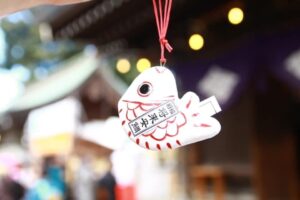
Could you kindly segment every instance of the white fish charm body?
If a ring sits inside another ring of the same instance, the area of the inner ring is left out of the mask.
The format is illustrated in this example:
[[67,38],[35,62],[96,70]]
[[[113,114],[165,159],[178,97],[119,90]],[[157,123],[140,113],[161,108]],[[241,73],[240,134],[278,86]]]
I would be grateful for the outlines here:
[[134,80],[128,89],[119,101],[118,106],[119,116],[122,125],[126,133],[131,140],[138,145],[146,149],[155,150],[174,149],[185,145],[210,138],[218,134],[221,129],[220,123],[210,116],[222,110],[214,98],[210,98],[200,102],[198,96],[192,92],[188,92],[179,100],[175,79],[171,71],[164,67],[152,67],[141,74]]

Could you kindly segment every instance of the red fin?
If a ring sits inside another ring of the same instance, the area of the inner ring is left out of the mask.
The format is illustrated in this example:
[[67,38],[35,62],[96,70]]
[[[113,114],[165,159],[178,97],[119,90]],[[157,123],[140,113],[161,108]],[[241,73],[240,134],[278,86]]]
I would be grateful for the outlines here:
[[161,148],[159,144],[157,144],[157,149],[161,150]]
[[199,115],[199,113],[196,113],[192,114],[193,117],[195,117]]
[[170,149],[172,149],[172,147],[170,143],[167,143],[167,147]]
[[187,104],[186,105],[187,110],[188,109],[191,103],[191,98]]
[[148,142],[145,142],[145,145],[147,149],[149,149],[149,145]]
[[203,124],[203,123],[199,126],[202,127],[211,127],[211,126],[207,124]]
[[194,127],[202,127],[206,128],[211,127],[211,125],[202,123],[202,124],[199,125],[195,124]]

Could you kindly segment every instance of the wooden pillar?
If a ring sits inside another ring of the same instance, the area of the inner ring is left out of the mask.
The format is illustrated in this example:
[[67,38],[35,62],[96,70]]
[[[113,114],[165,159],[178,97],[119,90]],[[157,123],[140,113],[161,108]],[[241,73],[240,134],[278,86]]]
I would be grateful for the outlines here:
[[294,200],[299,199],[299,186],[297,172],[297,167],[296,134],[292,124],[293,118],[291,114],[293,109],[292,97],[288,90],[278,83],[271,81],[269,89],[264,94],[260,94],[256,99],[256,130],[253,145],[254,165],[255,173],[254,182],[257,192],[259,200]]
[[256,140],[254,148],[255,148],[255,170],[256,174],[254,183],[258,192],[258,196],[260,200],[270,200],[268,199],[277,200],[294,200],[298,199],[297,188],[297,182],[295,146],[295,137],[291,134],[287,133],[279,137],[275,136],[271,141],[267,138]]

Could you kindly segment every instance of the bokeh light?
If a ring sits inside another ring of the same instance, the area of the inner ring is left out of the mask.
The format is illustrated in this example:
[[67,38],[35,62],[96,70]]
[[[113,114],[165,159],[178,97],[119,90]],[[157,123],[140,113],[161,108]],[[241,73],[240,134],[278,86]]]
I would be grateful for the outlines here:
[[138,71],[141,72],[142,72],[147,69],[151,67],[151,63],[149,59],[145,58],[142,58],[137,61],[137,65],[136,66]]
[[204,44],[204,40],[203,36],[202,36],[199,34],[194,34],[190,36],[189,41],[189,45],[191,49],[196,51],[201,49],[202,47],[203,49]]
[[123,58],[121,60],[120,58],[117,62],[116,67],[117,71],[123,74],[127,73],[129,72],[131,67],[130,63],[127,59]]
[[230,23],[235,25],[239,24],[243,21],[244,15],[243,10],[239,8],[236,7],[231,9],[230,10],[228,13],[228,19]]

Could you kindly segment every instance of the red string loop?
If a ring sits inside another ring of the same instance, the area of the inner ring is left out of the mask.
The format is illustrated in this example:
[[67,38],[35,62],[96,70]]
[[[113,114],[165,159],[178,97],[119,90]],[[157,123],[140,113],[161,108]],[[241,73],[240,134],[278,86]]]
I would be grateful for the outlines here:
[[152,0],[153,4],[154,13],[156,21],[157,28],[159,36],[159,40],[161,49],[161,54],[160,61],[163,66],[166,62],[166,59],[164,53],[166,48],[168,52],[171,52],[173,49],[166,38],[166,35],[169,23],[170,15],[172,4],[172,0],[165,0],[164,7],[164,9],[163,10],[162,0],[158,0],[158,7],[157,4],[157,0]]

